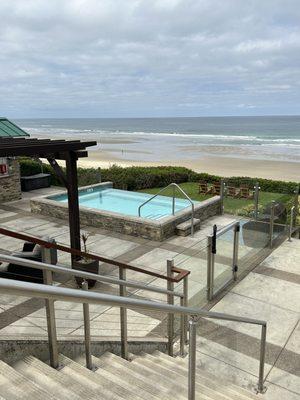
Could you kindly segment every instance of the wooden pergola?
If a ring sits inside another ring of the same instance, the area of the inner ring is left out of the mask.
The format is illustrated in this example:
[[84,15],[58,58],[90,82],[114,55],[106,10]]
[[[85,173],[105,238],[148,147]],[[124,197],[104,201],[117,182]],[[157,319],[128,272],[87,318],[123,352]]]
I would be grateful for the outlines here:
[[[0,157],[13,157],[24,156],[47,159],[61,183],[66,187],[68,195],[69,221],[70,233],[70,242],[73,249],[81,250],[80,229],[80,220],[78,194],[77,163],[78,158],[89,156],[86,148],[96,145],[97,141],[63,140],[58,140],[42,139],[19,137],[0,137]],[[66,171],[65,173],[56,160],[64,160],[66,164]]]

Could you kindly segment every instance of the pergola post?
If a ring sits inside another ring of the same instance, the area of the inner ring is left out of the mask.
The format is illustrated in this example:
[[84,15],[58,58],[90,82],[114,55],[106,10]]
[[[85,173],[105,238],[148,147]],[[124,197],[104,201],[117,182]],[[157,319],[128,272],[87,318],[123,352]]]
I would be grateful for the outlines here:
[[[68,185],[67,184],[68,198],[69,219],[70,235],[70,243],[72,248],[79,250],[81,250],[80,229],[80,219],[79,208],[78,189],[77,166],[77,155],[73,152],[68,152],[66,158],[66,174]],[[77,257],[72,255],[72,261]]]

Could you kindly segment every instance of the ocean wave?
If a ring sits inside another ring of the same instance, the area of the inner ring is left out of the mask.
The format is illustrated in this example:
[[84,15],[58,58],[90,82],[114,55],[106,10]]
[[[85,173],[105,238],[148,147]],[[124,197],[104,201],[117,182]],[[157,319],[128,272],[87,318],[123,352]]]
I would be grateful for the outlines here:
[[140,131],[126,131],[116,130],[114,131],[98,129],[63,128],[53,127],[45,125],[41,125],[40,127],[24,127],[24,129],[30,133],[34,134],[62,136],[77,135],[83,135],[90,134],[94,136],[99,136],[100,140],[102,135],[113,136],[122,135],[131,137],[136,136],[145,137],[149,136],[154,137],[167,137],[190,138],[201,140],[207,139],[208,143],[212,140],[221,140],[225,142],[245,142],[245,144],[251,145],[260,144],[273,145],[300,146],[300,139],[294,138],[283,138],[261,137],[254,135],[215,134],[188,133],[172,132],[162,132]]

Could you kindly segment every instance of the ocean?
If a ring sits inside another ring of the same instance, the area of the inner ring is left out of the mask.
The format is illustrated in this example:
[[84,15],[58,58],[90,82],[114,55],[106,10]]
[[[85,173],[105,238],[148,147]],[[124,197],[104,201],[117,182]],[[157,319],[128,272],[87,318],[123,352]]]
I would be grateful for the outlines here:
[[178,118],[113,118],[104,119],[100,118],[44,119],[32,119],[14,120],[34,137],[43,137],[58,138],[56,137],[91,139],[95,140],[99,143],[98,148],[125,160],[150,161],[154,162],[179,159],[193,159],[203,156],[232,157],[252,159],[291,161],[300,162],[300,116],[263,116],[259,117],[212,117]]

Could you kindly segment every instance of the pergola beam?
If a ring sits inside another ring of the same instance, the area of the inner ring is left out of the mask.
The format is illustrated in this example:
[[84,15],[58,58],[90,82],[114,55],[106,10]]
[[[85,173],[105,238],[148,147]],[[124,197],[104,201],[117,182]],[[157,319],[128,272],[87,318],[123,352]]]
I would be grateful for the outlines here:
[[[82,142],[78,140],[57,140],[15,137],[6,138],[0,138],[0,157],[4,157],[27,156],[47,159],[60,181],[64,184],[67,189],[68,195],[70,238],[72,248],[79,250],[81,249],[79,204],[78,193],[77,162],[78,157],[85,157],[88,155],[86,148],[97,144],[97,141],[90,141]],[[66,175],[57,162],[58,158],[66,161]]]

